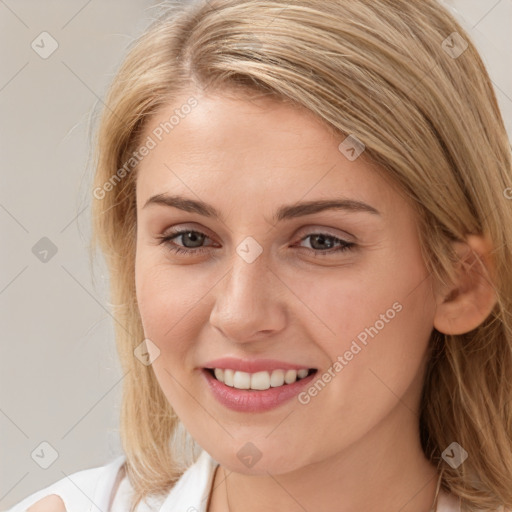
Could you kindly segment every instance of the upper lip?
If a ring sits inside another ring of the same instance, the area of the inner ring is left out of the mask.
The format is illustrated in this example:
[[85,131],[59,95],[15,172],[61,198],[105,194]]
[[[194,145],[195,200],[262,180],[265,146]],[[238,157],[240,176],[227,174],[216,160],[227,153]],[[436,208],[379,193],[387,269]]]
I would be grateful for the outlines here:
[[302,369],[311,369],[311,365],[305,364],[305,365],[290,363],[272,359],[254,359],[252,360],[229,357],[224,357],[206,362],[204,367],[211,369],[215,368],[226,369],[232,369],[237,371],[241,371],[249,373],[253,373],[261,371],[266,371],[270,372],[274,370],[281,369],[286,370],[293,369],[297,370]]

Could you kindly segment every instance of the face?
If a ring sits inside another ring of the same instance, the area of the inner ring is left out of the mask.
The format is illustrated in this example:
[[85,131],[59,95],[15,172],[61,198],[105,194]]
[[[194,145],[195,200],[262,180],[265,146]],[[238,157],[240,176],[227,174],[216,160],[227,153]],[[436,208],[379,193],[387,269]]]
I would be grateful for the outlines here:
[[[412,425],[421,387],[428,340],[432,330],[435,305],[430,279],[421,256],[415,212],[403,196],[382,176],[363,153],[355,159],[337,148],[346,136],[336,136],[308,112],[268,99],[218,94],[196,95],[197,103],[142,160],[137,179],[137,217],[136,290],[145,336],[160,350],[151,367],[166,397],[194,439],[222,465],[244,474],[283,473],[323,460],[356,445],[392,416],[399,423]],[[155,133],[191,95],[187,95],[158,113],[147,126],[143,140]],[[293,369],[310,370],[308,375],[293,382]],[[213,377],[211,367],[221,368],[225,384]],[[246,456],[261,457],[252,467]],[[251,384],[265,389],[237,389]]]

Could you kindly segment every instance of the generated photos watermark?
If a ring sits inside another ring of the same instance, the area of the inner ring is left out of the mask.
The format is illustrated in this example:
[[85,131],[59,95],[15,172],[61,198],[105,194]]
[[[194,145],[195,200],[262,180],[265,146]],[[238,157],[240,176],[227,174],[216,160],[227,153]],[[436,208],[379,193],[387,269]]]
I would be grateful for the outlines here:
[[187,115],[191,113],[192,109],[198,105],[198,100],[194,97],[190,97],[185,104],[183,104],[178,108],[174,109],[174,114],[166,121],[160,123],[157,127],[152,130],[152,134],[147,136],[144,142],[112,176],[101,186],[97,187],[93,190],[93,194],[96,199],[101,200],[124,178],[157,146],[158,142],[162,141],[165,135],[170,133]]
[[373,339],[404,307],[397,300],[385,313],[380,315],[380,319],[375,321],[374,325],[366,328],[362,331],[353,339],[349,349],[344,352],[343,355],[338,355],[336,359],[330,367],[319,376],[309,388],[298,395],[298,401],[303,405],[310,403],[311,399],[319,394],[333,378],[335,378],[354,358],[358,354],[367,346],[369,340],[368,335]]

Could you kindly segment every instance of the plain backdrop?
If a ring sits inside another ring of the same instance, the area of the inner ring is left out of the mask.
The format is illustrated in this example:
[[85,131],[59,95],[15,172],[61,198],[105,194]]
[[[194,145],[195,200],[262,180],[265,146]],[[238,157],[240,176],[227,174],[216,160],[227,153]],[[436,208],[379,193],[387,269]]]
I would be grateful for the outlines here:
[[[6,510],[24,497],[76,471],[102,465],[121,454],[118,433],[119,408],[123,378],[115,350],[113,324],[108,305],[107,274],[100,264],[92,274],[88,257],[90,229],[90,192],[91,170],[87,164],[90,151],[90,114],[102,104],[106,88],[117,68],[128,44],[141,33],[157,12],[150,0],[77,0],[59,1],[0,0],[0,113],[1,174],[0,201],[1,254],[0,293],[1,336],[0,369],[0,510]],[[512,77],[509,58],[512,48],[512,0],[447,0],[443,2],[460,19],[480,51],[491,76],[510,136],[512,132]]]

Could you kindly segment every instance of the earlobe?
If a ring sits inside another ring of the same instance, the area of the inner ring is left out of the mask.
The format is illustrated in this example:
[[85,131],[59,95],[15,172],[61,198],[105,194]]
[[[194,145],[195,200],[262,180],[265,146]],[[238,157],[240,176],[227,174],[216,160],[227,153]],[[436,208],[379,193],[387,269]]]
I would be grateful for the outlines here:
[[441,333],[454,335],[467,333],[479,326],[489,316],[497,301],[496,293],[494,287],[494,264],[492,258],[492,245],[488,238],[470,234],[466,239],[466,243],[456,242],[456,250],[460,260],[458,267],[457,280],[450,289],[444,290],[443,294],[437,297],[437,305],[434,320],[434,327]]

